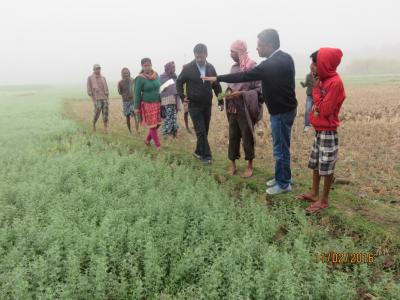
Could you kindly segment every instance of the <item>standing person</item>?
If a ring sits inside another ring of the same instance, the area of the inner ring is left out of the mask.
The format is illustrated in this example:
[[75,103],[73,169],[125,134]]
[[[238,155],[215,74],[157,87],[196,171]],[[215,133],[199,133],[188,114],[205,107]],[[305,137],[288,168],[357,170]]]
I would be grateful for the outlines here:
[[181,102],[178,96],[176,86],[176,82],[177,76],[175,73],[175,64],[172,60],[164,66],[165,72],[161,74],[160,79],[162,87],[161,95],[161,108],[164,112],[163,129],[163,135],[176,137],[178,128],[177,116],[177,112],[181,110]]
[[253,69],[246,71],[233,74],[222,75],[215,77],[209,77],[203,79],[213,82],[226,82],[233,83],[254,81],[261,80],[263,95],[266,101],[266,105],[271,116],[270,118],[272,131],[273,145],[273,150],[275,161],[275,178],[267,182],[268,189],[266,190],[266,194],[273,195],[292,191],[291,184],[290,151],[291,131],[297,111],[297,101],[295,93],[295,69],[293,60],[291,56],[280,49],[280,39],[277,31],[273,29],[267,29],[258,34],[258,41],[257,50],[260,56],[267,58]]
[[131,117],[133,117],[135,121],[135,128],[138,133],[138,124],[135,117],[133,105],[133,100],[134,80],[131,76],[128,68],[123,68],[121,72],[122,80],[119,81],[118,86],[118,92],[122,97],[123,113],[126,118],[126,122],[129,132],[132,133],[131,128]]
[[[253,160],[255,156],[255,141],[254,126],[260,114],[259,95],[261,92],[261,82],[257,81],[256,82],[236,83],[229,84],[225,94],[227,116],[229,124],[229,135],[228,158],[232,162],[231,166],[230,175],[235,175],[237,170],[235,161],[240,158],[240,144],[242,139],[245,154],[245,158],[248,162],[247,170],[242,175],[243,178],[250,178],[253,174]],[[248,56],[247,45],[244,41],[238,40],[231,45],[231,57],[235,63],[231,68],[231,74],[253,69],[257,63]],[[258,111],[258,115],[254,117],[254,111]]]
[[[177,89],[178,93],[185,105],[188,105],[188,110],[194,126],[197,138],[197,145],[194,154],[196,158],[201,159],[204,165],[210,165],[212,161],[212,155],[208,140],[209,127],[211,118],[212,98],[213,98],[212,91],[213,89],[216,96],[220,96],[222,89],[220,84],[216,82],[212,83],[203,81],[201,77],[217,75],[214,66],[206,60],[208,54],[206,45],[202,44],[197,44],[194,48],[194,53],[195,59],[191,62],[185,65],[177,80]],[[221,111],[223,108],[223,101],[222,99],[217,102]],[[184,85],[186,85],[186,96],[185,94]]]
[[[340,109],[345,99],[345,92],[342,80],[336,70],[341,61],[343,54],[340,49],[332,48],[322,48],[315,52],[311,55],[312,61],[311,69],[314,75],[314,83],[313,92],[314,104],[311,110],[310,117],[310,121],[315,130],[315,136],[312,150],[310,155],[308,167],[313,170],[313,181],[311,193],[303,194],[296,197],[300,200],[313,202],[306,210],[307,213],[314,213],[329,207],[328,200],[329,192],[333,181],[334,171],[338,156],[339,142],[337,130],[340,123],[339,118]],[[319,194],[319,186],[321,177],[324,177],[324,187],[321,197]]]
[[109,92],[107,84],[105,77],[101,75],[101,68],[99,64],[95,64],[93,67],[93,74],[87,78],[87,93],[92,99],[94,106],[94,114],[92,126],[93,124],[93,131],[96,131],[96,124],[101,112],[105,130],[107,133],[108,121],[108,109],[109,103],[108,105]]
[[306,89],[306,104],[304,122],[304,132],[306,132],[311,128],[309,118],[309,116],[313,103],[312,91],[313,87],[313,76],[311,72],[306,75],[306,78],[305,82],[300,82],[301,86]]
[[142,70],[135,80],[134,103],[134,110],[136,115],[140,114],[143,125],[148,126],[148,133],[144,143],[149,146],[152,139],[153,140],[157,150],[161,150],[161,145],[157,130],[161,124],[160,105],[160,79],[157,73],[152,68],[152,64],[150,58],[143,58],[141,61]]

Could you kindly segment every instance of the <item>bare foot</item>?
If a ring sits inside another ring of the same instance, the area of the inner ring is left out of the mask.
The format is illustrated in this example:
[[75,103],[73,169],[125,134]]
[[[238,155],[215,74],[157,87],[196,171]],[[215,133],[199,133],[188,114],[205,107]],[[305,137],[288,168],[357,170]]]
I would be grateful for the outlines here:
[[236,167],[232,166],[231,165],[229,172],[227,173],[231,176],[237,175],[236,174],[237,170]]
[[252,177],[253,173],[253,169],[251,168],[247,168],[245,172],[240,176],[243,178],[248,178]]
[[309,202],[314,202],[318,201],[318,195],[316,195],[311,192],[302,194],[296,196],[296,199],[299,200]]

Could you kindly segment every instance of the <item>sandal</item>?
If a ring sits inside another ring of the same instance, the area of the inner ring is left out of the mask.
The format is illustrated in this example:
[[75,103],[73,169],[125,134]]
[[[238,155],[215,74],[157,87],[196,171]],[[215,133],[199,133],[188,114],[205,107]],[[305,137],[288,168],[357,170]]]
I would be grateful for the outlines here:
[[307,206],[306,212],[307,214],[311,214],[319,212],[323,210],[324,209],[328,208],[329,206],[328,204],[324,204],[320,201],[316,201],[318,202],[315,202],[308,207]]

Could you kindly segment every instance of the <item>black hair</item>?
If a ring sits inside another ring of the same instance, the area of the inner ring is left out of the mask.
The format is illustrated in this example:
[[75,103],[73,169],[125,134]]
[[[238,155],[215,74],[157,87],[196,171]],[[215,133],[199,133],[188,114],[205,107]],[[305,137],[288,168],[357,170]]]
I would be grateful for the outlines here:
[[318,51],[313,52],[310,56],[310,58],[311,58],[313,63],[317,63],[317,61]]
[[141,63],[142,67],[145,63],[149,63],[152,64],[151,59],[149,58],[143,58],[141,61]]
[[280,48],[280,40],[278,32],[274,29],[266,29],[259,33],[257,37],[265,44],[271,45],[270,46],[274,49],[272,50],[276,50]]
[[200,43],[196,45],[195,46],[193,50],[194,53],[197,54],[205,54],[209,53],[207,51],[207,46],[204,44]]

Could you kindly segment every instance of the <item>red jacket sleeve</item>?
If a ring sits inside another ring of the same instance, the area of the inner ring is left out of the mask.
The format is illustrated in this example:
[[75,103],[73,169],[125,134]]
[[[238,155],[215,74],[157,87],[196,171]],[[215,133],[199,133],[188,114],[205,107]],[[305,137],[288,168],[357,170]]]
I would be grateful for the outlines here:
[[320,87],[313,87],[313,94],[314,104],[318,109],[320,117],[327,117],[334,114],[336,107],[340,100],[340,96],[342,93],[342,87],[340,83],[336,82],[332,82],[327,91],[326,95],[324,96],[321,91]]

